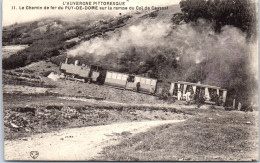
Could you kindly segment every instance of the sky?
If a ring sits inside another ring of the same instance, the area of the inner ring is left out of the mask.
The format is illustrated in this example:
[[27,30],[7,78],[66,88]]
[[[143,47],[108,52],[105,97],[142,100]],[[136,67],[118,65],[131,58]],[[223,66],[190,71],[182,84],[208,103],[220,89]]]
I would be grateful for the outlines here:
[[[19,9],[22,7],[31,6],[42,6],[40,7],[49,6],[63,6],[63,2],[95,2],[93,1],[112,2],[114,1],[119,2],[125,2],[126,6],[126,7],[133,6],[133,7],[140,6],[165,6],[169,5],[178,4],[180,0],[3,0],[2,26],[3,24],[3,26],[12,25],[10,24],[25,22],[35,20],[46,17],[62,16],[67,17],[75,17],[79,16],[83,14],[90,14],[90,12],[85,10],[81,11],[77,10],[26,10]],[[95,13],[112,14],[118,14],[118,12],[123,12],[121,11],[95,11]],[[15,10],[12,9],[12,6],[15,6]]]

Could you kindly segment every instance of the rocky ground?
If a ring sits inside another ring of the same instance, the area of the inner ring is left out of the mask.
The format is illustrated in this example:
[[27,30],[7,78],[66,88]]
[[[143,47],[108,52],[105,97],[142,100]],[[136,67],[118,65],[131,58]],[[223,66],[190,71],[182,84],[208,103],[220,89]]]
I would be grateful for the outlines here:
[[46,98],[52,98],[52,101],[47,101],[45,96],[39,95],[33,99],[28,96],[19,97],[25,101],[35,101],[31,104],[14,103],[11,105],[5,106],[4,113],[4,121],[5,139],[15,139],[29,136],[32,134],[48,132],[64,128],[91,126],[109,124],[119,122],[126,122],[148,120],[160,120],[181,119],[185,119],[191,116],[173,107],[166,108],[155,106],[131,106],[119,105],[116,103],[91,103],[84,101],[79,102],[74,100],[63,99],[53,96],[49,96]]

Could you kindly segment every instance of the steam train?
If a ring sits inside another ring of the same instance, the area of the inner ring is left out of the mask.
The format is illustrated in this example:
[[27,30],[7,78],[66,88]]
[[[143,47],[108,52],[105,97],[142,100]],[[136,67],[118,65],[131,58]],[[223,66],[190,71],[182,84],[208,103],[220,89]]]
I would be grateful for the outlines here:
[[[226,101],[227,90],[219,87],[201,84],[199,83],[194,83],[179,81],[177,82],[173,82],[169,83],[170,85],[168,95],[179,100],[187,100],[185,101],[191,100],[192,96],[203,97],[203,102],[214,105],[224,105]],[[104,80],[102,84],[110,86],[143,93],[155,95],[161,94],[163,89],[160,85],[158,80],[156,79],[142,76],[116,72],[112,71],[105,71],[105,75]],[[100,79],[101,73],[101,67],[94,65],[90,65],[90,66],[83,64],[80,67],[78,59],[74,64],[68,64],[68,57],[65,62],[60,64],[60,70],[62,73],[63,78],[71,80],[76,80],[84,82],[95,83]]]
[[100,76],[99,68],[98,66],[90,65],[90,66],[83,64],[80,67],[78,59],[75,62],[75,64],[70,64],[68,63],[68,59],[67,57],[65,63],[61,63],[60,66],[60,71],[62,72],[62,76],[66,79],[78,80],[84,82],[96,82],[98,77]]

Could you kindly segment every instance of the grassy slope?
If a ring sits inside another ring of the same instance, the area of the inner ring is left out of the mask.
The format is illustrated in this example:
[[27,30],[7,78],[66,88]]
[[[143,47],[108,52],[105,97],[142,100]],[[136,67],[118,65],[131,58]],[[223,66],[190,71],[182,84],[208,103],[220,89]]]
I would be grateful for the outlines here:
[[[165,125],[123,140],[119,145],[105,148],[103,152],[103,157],[99,158],[102,160],[133,161],[215,161],[248,161],[257,160],[258,148],[258,141],[257,113],[231,112],[208,110],[182,123],[170,125]],[[251,122],[251,124],[246,124],[246,122]]]

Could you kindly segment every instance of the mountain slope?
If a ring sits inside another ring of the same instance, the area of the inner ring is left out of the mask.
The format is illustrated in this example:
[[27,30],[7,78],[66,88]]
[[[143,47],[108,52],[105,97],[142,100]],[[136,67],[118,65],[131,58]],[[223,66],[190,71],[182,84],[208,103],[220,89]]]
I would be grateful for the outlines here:
[[[3,28],[3,45],[21,45],[29,45],[29,47],[3,60],[3,69],[10,69],[27,65],[33,62],[49,59],[49,58],[63,54],[68,49],[78,44],[78,42],[83,41],[89,40],[98,37],[105,37],[110,34],[111,36],[114,33],[119,32],[132,25],[137,24],[141,22],[150,17],[152,17],[150,13],[139,13],[135,14],[131,14],[121,15],[116,17],[110,16],[98,15],[92,16],[77,20],[71,21],[71,19],[67,20],[63,18],[48,18],[26,23],[16,24]],[[159,12],[157,19],[161,19],[162,15],[166,19],[170,20],[171,16],[175,11],[170,11],[165,17],[165,13]],[[179,12],[179,5],[173,6],[170,8]]]

